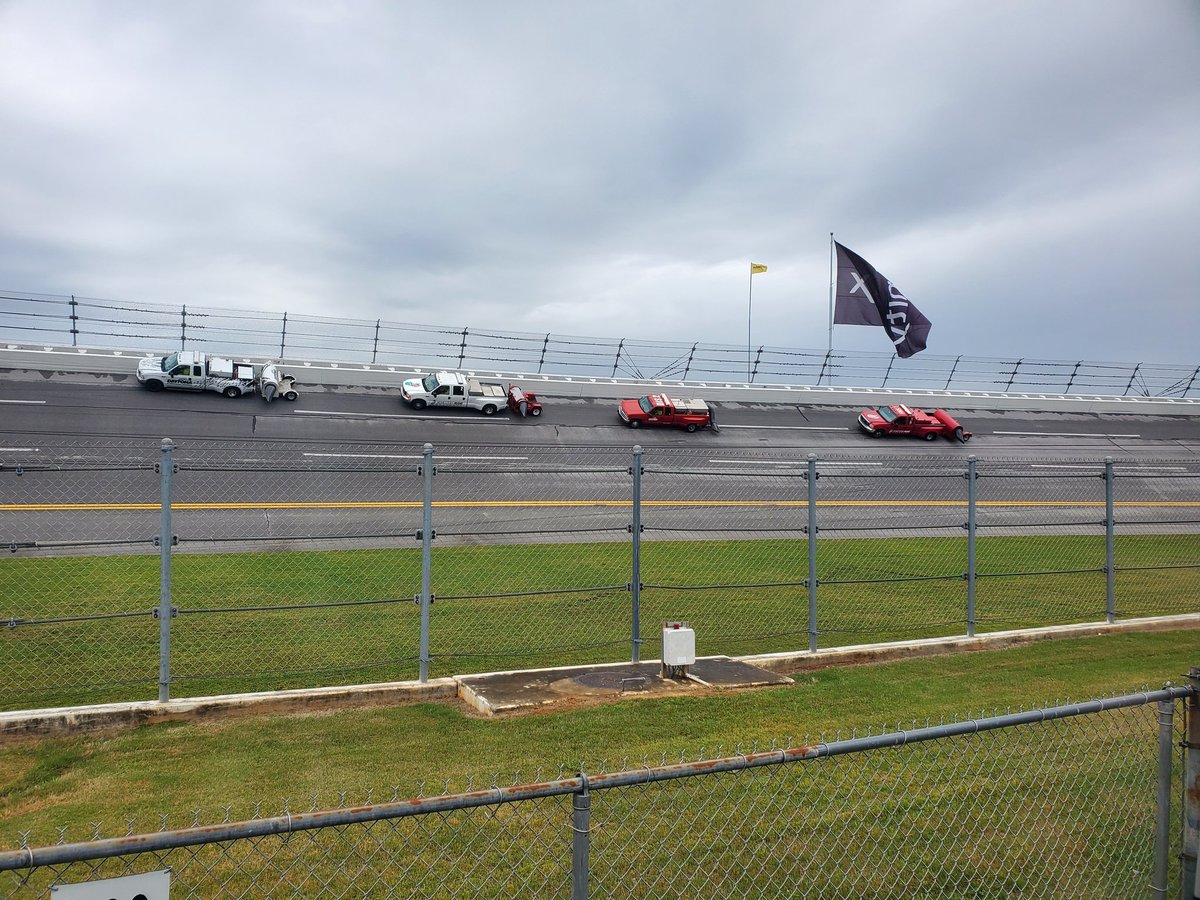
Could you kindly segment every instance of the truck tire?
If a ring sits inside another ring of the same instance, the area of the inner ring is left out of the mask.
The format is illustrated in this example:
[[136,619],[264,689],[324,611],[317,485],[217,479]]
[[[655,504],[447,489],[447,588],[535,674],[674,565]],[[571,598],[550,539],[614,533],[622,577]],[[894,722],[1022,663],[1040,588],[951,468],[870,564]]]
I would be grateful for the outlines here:
[[296,401],[298,398],[298,391],[290,390],[284,393],[283,398],[288,401]]
[[965,443],[969,440],[969,436],[966,435],[962,427],[955,428],[954,436],[957,441],[961,443]]
[[418,411],[422,410],[427,406],[426,401],[419,399],[415,399],[411,401],[411,408]]
[[481,410],[484,415],[489,416],[494,415],[497,410],[496,406],[492,404],[488,404],[483,406]]
[[237,387],[229,386],[222,391],[223,395],[229,398],[233,398],[241,396],[241,391]]
[[636,419],[630,419],[628,423],[630,428],[637,429],[640,425],[640,421]]
[[155,392],[163,391],[166,385],[161,381],[152,379],[145,382],[145,385],[148,390]]
[[689,433],[694,433],[697,429],[696,423],[689,423],[686,427],[686,431]]
[[870,433],[872,437],[878,439],[884,437],[884,432],[878,429],[873,429]]
[[937,436],[937,432],[930,431],[923,435],[924,440],[929,441],[935,440]]
[[529,415],[536,417],[541,415],[542,411],[541,407],[535,407],[530,410]]

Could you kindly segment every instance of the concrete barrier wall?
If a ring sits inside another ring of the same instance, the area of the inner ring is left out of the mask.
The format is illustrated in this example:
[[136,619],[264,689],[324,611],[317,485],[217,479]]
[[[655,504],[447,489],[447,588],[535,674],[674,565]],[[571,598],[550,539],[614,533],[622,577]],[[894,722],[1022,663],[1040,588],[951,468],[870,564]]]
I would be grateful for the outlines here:
[[[553,375],[469,369],[475,376],[515,383],[550,397],[617,399],[655,391],[721,402],[803,405],[870,406],[892,403],[957,409],[1044,411],[1150,415],[1200,416],[1200,399],[1087,395],[1061,395],[1024,392],[940,391],[722,382],[654,380]],[[62,375],[106,375],[133,379],[139,357],[164,354],[162,350],[136,351],[7,344],[0,348],[0,370],[44,372]],[[427,373],[428,369],[388,365],[341,364],[284,357],[280,367],[296,377],[298,384],[399,389],[404,379]],[[236,357],[240,361],[259,363],[268,361],[260,357]]]

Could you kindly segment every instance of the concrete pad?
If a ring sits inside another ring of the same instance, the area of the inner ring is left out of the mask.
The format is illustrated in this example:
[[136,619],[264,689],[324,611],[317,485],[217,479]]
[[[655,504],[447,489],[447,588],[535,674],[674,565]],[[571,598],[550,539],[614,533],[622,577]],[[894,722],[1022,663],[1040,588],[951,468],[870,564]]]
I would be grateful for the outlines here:
[[457,677],[460,698],[472,708],[485,715],[492,716],[532,711],[556,704],[576,702],[700,694],[707,690],[722,690],[792,683],[792,678],[726,657],[697,658],[686,679],[663,678],[659,660],[636,663],[621,663],[488,673]]

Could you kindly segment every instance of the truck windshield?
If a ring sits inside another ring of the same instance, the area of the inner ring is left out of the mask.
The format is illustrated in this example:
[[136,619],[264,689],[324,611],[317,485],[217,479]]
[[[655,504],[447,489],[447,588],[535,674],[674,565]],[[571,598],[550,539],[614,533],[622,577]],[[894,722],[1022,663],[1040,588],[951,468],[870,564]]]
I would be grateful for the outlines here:
[[171,371],[177,365],[178,359],[177,352],[163,358],[160,363],[162,371],[167,372]]
[[894,422],[897,417],[896,413],[889,407],[883,407],[878,409],[879,414],[884,421],[890,423]]
[[422,381],[422,385],[426,393],[432,393],[439,384],[437,376],[433,374],[428,374]]
[[644,413],[650,413],[653,408],[648,396],[643,396],[638,400],[639,406]]

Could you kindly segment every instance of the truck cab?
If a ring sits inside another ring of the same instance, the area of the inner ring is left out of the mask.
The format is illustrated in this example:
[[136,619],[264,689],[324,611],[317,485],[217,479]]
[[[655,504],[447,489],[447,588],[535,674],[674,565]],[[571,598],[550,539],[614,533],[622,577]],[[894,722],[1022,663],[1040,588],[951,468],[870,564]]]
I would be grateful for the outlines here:
[[[143,360],[139,363],[139,378],[145,369],[148,374],[158,375],[162,379],[164,387],[171,389],[200,391],[205,389],[205,376],[203,362],[200,354],[194,351],[180,351],[160,359],[150,358]],[[157,366],[151,364],[157,362]]]

